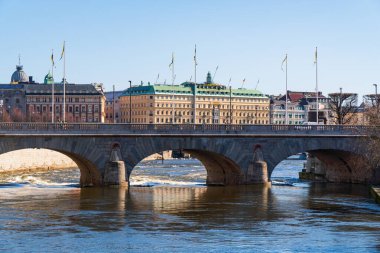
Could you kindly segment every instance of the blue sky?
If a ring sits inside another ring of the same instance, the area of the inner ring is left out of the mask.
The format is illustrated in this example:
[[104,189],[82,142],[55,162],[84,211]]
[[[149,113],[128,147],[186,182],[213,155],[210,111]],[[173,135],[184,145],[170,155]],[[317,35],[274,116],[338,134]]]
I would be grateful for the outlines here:
[[56,65],[55,80],[62,79],[62,62],[58,62],[63,40],[67,40],[67,81],[78,83],[102,82],[107,90],[127,88],[129,79],[135,84],[155,81],[159,72],[161,82],[171,83],[171,74],[169,66],[173,50],[175,55],[176,83],[188,80],[193,74],[193,64],[194,44],[197,44],[198,72],[198,81],[204,81],[208,70],[212,72],[219,66],[215,81],[226,85],[231,76],[233,87],[240,87],[246,77],[245,88],[255,88],[257,80],[261,79],[257,88],[267,94],[285,93],[285,76],[281,69],[281,61],[288,52],[288,89],[314,91],[315,86],[314,50],[318,45],[319,88],[325,93],[339,91],[339,87],[348,92],[356,92],[361,95],[374,92],[373,83],[380,83],[380,1],[320,0],[268,0],[264,1],[244,0],[154,0],[60,1],[26,0],[22,1],[0,0],[0,83],[8,83],[17,63],[19,53],[26,72],[40,82],[49,69],[51,48],[55,50]]

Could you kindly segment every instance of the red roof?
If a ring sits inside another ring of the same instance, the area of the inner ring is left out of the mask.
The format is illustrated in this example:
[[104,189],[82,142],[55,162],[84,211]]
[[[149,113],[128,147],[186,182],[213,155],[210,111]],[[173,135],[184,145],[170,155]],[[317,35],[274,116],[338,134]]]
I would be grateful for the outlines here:
[[[316,96],[315,92],[295,92],[289,91],[287,92],[288,96],[288,99],[293,102],[295,102],[299,101],[303,98],[308,97],[316,97]],[[319,93],[319,98],[325,98],[325,95],[324,97],[320,91]]]

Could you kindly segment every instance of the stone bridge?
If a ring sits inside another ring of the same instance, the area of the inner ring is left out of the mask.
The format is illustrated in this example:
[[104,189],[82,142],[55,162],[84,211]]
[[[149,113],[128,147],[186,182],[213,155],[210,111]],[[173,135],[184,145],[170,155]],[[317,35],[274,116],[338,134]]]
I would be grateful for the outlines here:
[[380,183],[380,170],[366,159],[369,152],[364,144],[370,127],[360,126],[320,125],[301,126],[293,125],[201,125],[185,124],[171,125],[162,124],[158,125],[150,124],[61,124],[39,123],[0,123],[0,154],[16,150],[30,148],[43,148],[57,151],[66,155],[73,159],[80,169],[81,175],[80,186],[127,185],[133,168],[142,160],[152,154],[168,150],[181,150],[190,154],[201,161],[207,170],[207,185],[226,185],[264,183],[268,181],[276,165],[291,155],[303,152],[309,152],[321,160],[327,167],[331,181],[357,183]]

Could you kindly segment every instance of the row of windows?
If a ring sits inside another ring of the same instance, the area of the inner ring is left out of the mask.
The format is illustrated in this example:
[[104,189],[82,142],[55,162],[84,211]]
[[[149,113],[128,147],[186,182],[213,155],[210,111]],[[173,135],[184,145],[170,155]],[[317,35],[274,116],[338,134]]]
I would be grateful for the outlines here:
[[[293,118],[294,115],[294,118],[303,118],[301,119],[305,118],[305,115],[303,114],[288,114],[289,119],[290,118]],[[276,118],[285,118],[285,114],[274,114],[273,117]]]
[[[233,120],[233,124],[269,124],[269,120],[250,120],[241,119],[237,120]],[[229,123],[229,119],[224,119],[223,121],[219,121],[219,119],[201,118],[197,120],[199,124],[217,124],[221,123],[225,124]],[[155,124],[156,123],[164,123],[162,124],[169,123],[173,123],[173,119],[171,118],[156,118]],[[190,123],[188,124],[193,123],[193,119],[182,119],[174,118],[174,123],[184,123],[182,124]],[[133,120],[132,118],[132,123],[148,123],[148,120],[145,118],[134,118]],[[128,120],[122,118],[121,122],[124,123],[128,123]],[[154,123],[150,121],[149,123]]]
[[[74,102],[79,103],[79,102],[83,103],[87,102],[88,103],[100,102],[101,100],[98,96],[97,98],[89,97],[91,98],[77,97],[66,97],[66,102]],[[38,96],[40,97],[28,97],[27,100],[28,103],[39,102],[49,102],[53,101],[51,96],[45,97]],[[54,100],[56,101],[54,102],[62,102],[63,104],[63,97],[61,96],[56,96]]]
[[[268,117],[268,113],[255,113],[237,112],[233,112],[232,114],[233,116],[246,117]],[[204,112],[199,112],[196,114],[200,116],[205,115],[212,115],[217,113],[218,115],[225,116],[229,116],[229,112],[220,112],[216,110],[212,112],[208,111]],[[174,115],[179,116],[188,116],[193,115],[193,111],[175,111],[174,110]],[[173,114],[173,110],[164,110],[160,111],[156,111],[156,115],[171,115]],[[132,115],[148,115],[148,111],[132,111]],[[122,111],[121,114],[123,116],[127,116],[129,115],[129,111]],[[154,116],[154,113],[151,111],[149,111],[149,116]]]
[[[156,103],[156,108],[184,108],[192,108],[192,104],[186,104],[160,103]],[[261,107],[256,105],[232,105],[232,109],[247,110],[269,110],[269,108],[267,105],[266,107],[262,106]],[[207,108],[211,109],[212,108],[229,109],[231,105],[223,105],[203,104],[197,104],[196,108]],[[152,103],[148,104],[140,103],[138,104],[132,104],[132,108],[140,108],[153,107]],[[124,106],[129,109],[129,104],[128,106]]]
[[[91,112],[97,113],[99,112],[99,108],[97,105],[93,106],[89,105],[77,105],[75,106],[66,106],[66,112],[80,112],[84,113],[88,112],[89,113],[93,113]],[[31,106],[30,104],[29,109],[31,111],[42,112],[46,112],[48,108],[49,112],[52,112],[52,106],[40,105],[35,105]],[[55,112],[59,112],[62,111],[62,107],[60,105],[56,105],[55,108]]]
[[[303,121],[289,121],[288,124],[291,125],[301,125],[305,122]],[[274,124],[286,124],[285,121],[274,121]]]
[[[243,98],[231,98],[231,101],[238,102],[242,102],[261,103],[266,103],[268,102],[268,98],[262,98],[264,99],[256,98],[249,98],[251,99]],[[156,100],[186,100],[193,101],[193,96],[177,96],[173,95],[175,96],[158,96],[157,95]],[[230,101],[230,98],[216,97],[212,97],[196,96],[196,101]]]

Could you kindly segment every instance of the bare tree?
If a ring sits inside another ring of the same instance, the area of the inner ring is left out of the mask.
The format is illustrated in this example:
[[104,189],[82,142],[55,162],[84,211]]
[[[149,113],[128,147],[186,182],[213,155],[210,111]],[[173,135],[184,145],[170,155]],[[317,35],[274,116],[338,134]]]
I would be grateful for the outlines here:
[[380,119],[379,114],[380,110],[380,95],[376,94],[370,94],[364,96],[365,111],[365,114],[364,114],[367,120],[369,125],[380,125]]
[[341,92],[337,93],[330,93],[329,95],[330,99],[329,101],[329,105],[331,112],[331,116],[335,124],[352,124],[352,122],[354,118],[354,113],[355,113],[357,109],[358,95],[355,93],[344,93]]

